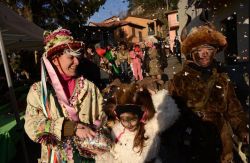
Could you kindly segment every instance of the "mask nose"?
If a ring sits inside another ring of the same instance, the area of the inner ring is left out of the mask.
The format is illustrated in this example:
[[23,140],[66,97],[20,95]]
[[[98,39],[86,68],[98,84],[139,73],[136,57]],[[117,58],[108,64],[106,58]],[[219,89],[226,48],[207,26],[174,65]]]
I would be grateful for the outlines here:
[[207,57],[210,53],[208,49],[204,49],[200,51],[199,52],[199,57],[202,58]]

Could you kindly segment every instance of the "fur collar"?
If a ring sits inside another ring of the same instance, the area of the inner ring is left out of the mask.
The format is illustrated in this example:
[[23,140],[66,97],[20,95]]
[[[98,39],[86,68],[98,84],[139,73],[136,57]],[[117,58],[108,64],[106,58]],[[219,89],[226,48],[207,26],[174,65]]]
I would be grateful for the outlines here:
[[[152,96],[153,103],[156,110],[156,114],[155,119],[157,122],[151,122],[149,121],[147,125],[147,129],[151,128],[153,126],[150,124],[153,124],[158,127],[158,130],[156,131],[160,132],[164,131],[166,129],[170,128],[176,121],[179,118],[180,114],[179,110],[174,100],[169,94],[167,90],[164,89],[157,92],[157,93]],[[158,125],[155,125],[156,124]]]

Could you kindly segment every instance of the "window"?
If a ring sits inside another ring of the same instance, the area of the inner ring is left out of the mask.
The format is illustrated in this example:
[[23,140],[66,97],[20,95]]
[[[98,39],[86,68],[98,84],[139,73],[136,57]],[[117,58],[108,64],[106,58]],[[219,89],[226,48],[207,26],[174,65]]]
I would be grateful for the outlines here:
[[155,34],[154,27],[154,23],[150,23],[149,25],[148,23],[148,35],[154,35]]
[[136,28],[132,27],[132,36],[135,36],[135,29]]
[[139,31],[139,42],[140,42],[144,41],[142,39],[142,33],[143,32]]

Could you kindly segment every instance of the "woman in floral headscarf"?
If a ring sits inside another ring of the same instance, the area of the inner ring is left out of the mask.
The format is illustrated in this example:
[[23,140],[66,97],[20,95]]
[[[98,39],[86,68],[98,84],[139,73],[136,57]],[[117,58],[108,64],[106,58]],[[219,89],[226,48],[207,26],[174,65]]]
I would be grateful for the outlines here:
[[87,80],[82,76],[78,77],[76,75],[76,69],[79,63],[78,57],[79,58],[84,47],[84,43],[73,39],[69,30],[60,28],[52,32],[47,32],[44,34],[45,52],[42,58],[41,73],[41,81],[34,83],[31,87],[27,97],[27,105],[25,117],[25,130],[28,136],[34,141],[42,144],[42,152],[40,161],[48,163],[65,162],[73,162],[77,160],[81,162],[85,159],[80,156],[89,156],[94,155],[97,151],[90,151],[86,149],[82,149],[79,144],[79,140],[92,139],[97,134],[90,126],[94,125],[94,122],[97,122],[101,116],[102,105],[103,99],[97,87],[91,82]]

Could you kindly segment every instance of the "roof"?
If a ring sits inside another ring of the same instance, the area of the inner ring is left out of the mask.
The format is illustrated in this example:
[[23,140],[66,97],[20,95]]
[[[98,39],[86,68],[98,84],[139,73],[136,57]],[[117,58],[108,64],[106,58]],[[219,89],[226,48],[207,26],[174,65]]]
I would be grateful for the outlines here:
[[30,22],[23,17],[19,15],[4,4],[0,2],[0,30],[2,34],[3,42],[6,50],[11,51],[23,49],[27,49],[31,50],[35,49],[40,48],[42,49],[43,45],[43,34],[44,30],[35,24],[31,22]]
[[115,21],[106,23],[104,22],[96,23],[98,22],[90,22],[89,24],[93,26],[102,27],[112,28],[112,27],[116,28],[114,27],[119,27],[127,25],[137,26],[141,28],[144,28],[144,26],[141,26],[141,25],[130,22],[123,20],[119,20],[121,21]]
[[174,13],[178,13],[178,10],[171,10],[173,11],[168,11],[164,14],[167,15]]
[[116,16],[113,16],[111,17],[110,17],[104,20],[103,22],[108,21],[106,20],[110,20],[116,18],[116,19],[120,17]]
[[123,19],[126,20],[130,18],[141,19],[143,19],[149,21],[151,23],[153,23],[155,21],[161,24],[164,24],[161,20],[156,18],[152,19],[145,18],[132,16],[128,16]]
[[125,20],[129,18],[133,18],[142,19],[146,20],[153,21],[153,19],[143,18],[145,17],[133,16],[128,16],[123,19]]

